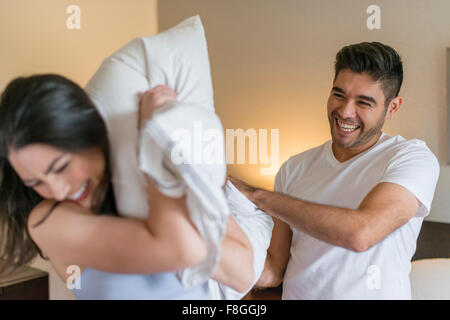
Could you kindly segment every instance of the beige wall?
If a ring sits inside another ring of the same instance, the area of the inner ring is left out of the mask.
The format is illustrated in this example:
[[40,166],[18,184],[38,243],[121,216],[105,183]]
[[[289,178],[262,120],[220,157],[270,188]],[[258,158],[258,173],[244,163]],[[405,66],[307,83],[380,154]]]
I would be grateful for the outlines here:
[[[85,84],[98,67],[102,60],[127,42],[138,36],[154,34],[157,30],[157,0],[151,0],[38,0],[0,0],[0,91],[14,77],[27,74],[52,72],[64,75],[74,80],[81,85]],[[66,20],[72,15],[65,13],[68,5],[78,5],[81,11],[81,30],[69,30],[66,26]]]
[[[157,32],[157,0],[74,0],[70,1],[62,0],[0,0],[0,91],[11,80],[17,76],[51,72],[61,74],[84,86],[100,64],[102,60],[129,41],[138,36],[150,35]],[[36,267],[50,272],[50,298],[55,299],[68,299],[73,298],[72,293],[66,289],[64,283],[57,277],[50,264],[38,258],[33,265]],[[66,13],[67,6],[74,4],[80,6],[81,14],[81,30],[69,30],[66,26],[66,21],[70,15]]]
[[[158,9],[159,30],[164,30],[192,14],[200,14],[205,27],[208,42],[215,95],[216,109],[222,120],[225,128],[280,128],[280,165],[292,155],[318,145],[329,139],[329,128],[326,116],[326,103],[332,80],[334,58],[337,51],[346,44],[364,41],[380,41],[396,48],[404,60],[405,78],[401,94],[404,98],[404,104],[397,117],[385,125],[385,132],[425,140],[444,166],[446,150],[445,61],[446,47],[450,47],[450,0],[423,1],[419,0],[374,1],[354,0],[339,1],[329,0],[233,0],[221,1],[199,0],[165,0],[159,2]],[[271,188],[274,176],[261,176],[260,165],[233,165],[229,167],[231,173],[256,184]],[[449,207],[440,202],[447,197],[447,190],[442,188],[437,191],[436,201],[440,211],[432,211],[430,218],[450,222]],[[381,30],[367,30],[366,21],[369,16],[366,11],[370,4],[378,4],[381,9]],[[442,170],[445,174],[440,179],[450,179],[446,165]],[[440,186],[450,185],[442,180]]]

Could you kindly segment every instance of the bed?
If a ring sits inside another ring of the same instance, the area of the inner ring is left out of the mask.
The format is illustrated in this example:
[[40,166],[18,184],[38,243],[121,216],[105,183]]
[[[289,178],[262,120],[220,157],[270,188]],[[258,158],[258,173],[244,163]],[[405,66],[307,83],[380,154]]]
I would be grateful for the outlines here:
[[416,300],[441,299],[450,300],[450,223],[442,223],[438,222],[424,221],[418,240],[416,251],[412,259],[412,269],[410,275],[412,290],[412,298]]
[[[412,259],[412,268],[410,276],[412,289],[412,298],[416,300],[435,299],[450,299],[450,223],[442,223],[438,222],[424,221],[418,238],[416,251]],[[276,300],[281,299],[282,285],[278,287],[254,291],[243,299]]]

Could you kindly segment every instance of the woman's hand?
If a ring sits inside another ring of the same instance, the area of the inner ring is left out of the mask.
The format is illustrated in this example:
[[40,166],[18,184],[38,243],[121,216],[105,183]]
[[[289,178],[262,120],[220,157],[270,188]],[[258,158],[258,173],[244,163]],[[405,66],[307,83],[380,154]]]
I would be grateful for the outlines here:
[[145,122],[151,119],[154,111],[159,108],[162,107],[169,102],[177,100],[177,95],[175,91],[164,85],[160,85],[150,90],[145,91],[144,93],[140,94],[139,109],[139,129],[143,126]]

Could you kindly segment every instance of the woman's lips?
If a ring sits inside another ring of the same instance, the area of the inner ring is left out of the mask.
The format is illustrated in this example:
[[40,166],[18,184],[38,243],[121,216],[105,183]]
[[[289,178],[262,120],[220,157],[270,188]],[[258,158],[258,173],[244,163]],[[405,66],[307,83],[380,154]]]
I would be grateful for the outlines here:
[[78,202],[82,201],[87,198],[90,188],[90,183],[88,180],[79,191],[70,197],[69,198],[70,200]]

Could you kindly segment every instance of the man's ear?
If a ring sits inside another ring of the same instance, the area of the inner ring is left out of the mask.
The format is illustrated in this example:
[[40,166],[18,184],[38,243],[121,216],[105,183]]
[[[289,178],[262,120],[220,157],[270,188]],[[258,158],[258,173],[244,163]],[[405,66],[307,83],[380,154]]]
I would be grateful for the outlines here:
[[388,106],[388,109],[386,113],[386,119],[388,120],[392,119],[394,115],[398,112],[401,106],[403,101],[402,97],[398,96],[391,100]]

